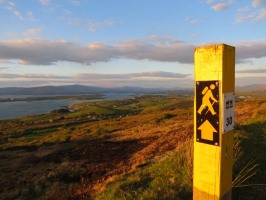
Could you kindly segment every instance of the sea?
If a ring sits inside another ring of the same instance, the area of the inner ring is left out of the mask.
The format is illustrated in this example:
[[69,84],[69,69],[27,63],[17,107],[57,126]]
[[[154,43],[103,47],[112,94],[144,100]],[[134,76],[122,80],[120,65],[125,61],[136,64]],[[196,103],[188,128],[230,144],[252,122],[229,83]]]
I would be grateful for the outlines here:
[[[103,93],[105,99],[82,100],[49,100],[27,101],[20,101],[4,102],[0,102],[0,120],[10,119],[34,115],[45,114],[50,112],[53,110],[73,104],[76,104],[84,102],[89,102],[107,100],[114,100],[130,98],[133,96],[141,96],[140,94],[132,93]],[[34,97],[36,96],[28,95],[6,95],[4,96],[0,96],[0,98],[21,98]],[[59,95],[54,95],[57,96]]]

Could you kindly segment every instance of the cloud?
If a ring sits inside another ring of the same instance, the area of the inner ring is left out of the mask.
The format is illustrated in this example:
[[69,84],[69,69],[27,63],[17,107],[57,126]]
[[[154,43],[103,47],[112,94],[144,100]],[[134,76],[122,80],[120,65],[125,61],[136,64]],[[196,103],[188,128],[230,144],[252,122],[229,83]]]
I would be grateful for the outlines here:
[[185,87],[193,87],[193,81],[191,75],[187,74],[174,73],[170,72],[158,71],[152,71],[148,72],[133,73],[123,74],[103,74],[87,73],[83,73],[71,76],[58,76],[46,74],[22,74],[4,73],[0,73],[0,87],[20,86],[45,85],[61,85],[78,84],[96,86],[112,87],[125,86],[154,87],[167,88],[178,87],[176,86]]
[[243,13],[248,11],[249,10],[249,6],[244,6],[246,7],[240,8],[236,11],[239,13]]
[[251,20],[254,22],[262,20],[265,20],[266,18],[266,9],[259,9],[261,10],[257,10],[252,13],[245,15],[240,16],[237,18],[236,19],[236,23],[241,23],[246,21]]
[[106,27],[111,26],[115,23],[113,22],[115,21],[111,20],[98,21],[92,20],[87,20],[86,25],[87,23],[88,31],[91,32],[95,32],[97,29]]
[[130,40],[121,43],[114,47],[117,49],[119,53],[119,57],[121,57],[139,60],[148,60],[163,61],[170,62],[189,63],[193,63],[193,54],[195,46],[195,45],[184,43],[175,44],[171,45],[156,45],[148,43],[142,40]]
[[70,2],[72,5],[79,6],[80,5],[80,1],[78,0],[70,0]]
[[14,2],[10,1],[9,2],[8,0],[7,5],[5,8],[11,12],[17,17],[19,18],[17,19],[23,20],[22,14],[16,9],[16,4]]
[[74,18],[63,18],[63,22],[64,21],[68,24],[72,25],[73,26],[85,27],[89,32],[95,32],[99,29],[101,29],[107,27],[113,26],[116,22],[110,19],[100,21],[96,20],[88,19],[81,19],[73,17]]
[[[9,60],[15,60],[19,61],[19,64],[30,65],[52,65],[59,61],[64,61],[80,63],[89,65],[90,64],[98,62],[107,62],[114,59],[119,59],[150,60],[164,62],[175,62],[191,64],[193,63],[193,56],[196,45],[185,43],[175,43],[169,44],[169,42],[166,44],[162,43],[156,44],[150,43],[143,40],[130,40],[124,41],[115,45],[111,45],[99,42],[94,42],[84,46],[69,42],[63,41],[52,41],[41,39],[24,39],[22,40],[0,41],[0,59]],[[245,62],[250,59],[266,57],[266,42],[262,41],[252,41],[250,42],[243,42],[235,44],[238,62]],[[157,41],[166,39],[162,38],[153,36],[152,39]]]
[[197,24],[202,23],[202,20],[196,19],[186,18],[186,20],[184,20],[191,24]]
[[39,2],[43,5],[48,5],[49,4],[51,0],[39,0]]
[[168,72],[160,71],[153,71],[149,72],[132,73],[124,74],[105,74],[87,73],[77,74],[75,77],[79,79],[94,80],[92,79],[100,80],[98,79],[111,80],[126,80],[135,79],[133,80],[140,79],[151,79],[149,78],[156,79],[174,79],[185,78],[191,75],[189,74],[185,74]]
[[40,34],[42,31],[42,29],[36,28],[30,28],[32,29],[28,29],[28,30],[24,32],[24,35],[28,37],[34,36]]
[[73,79],[81,84],[85,84],[90,85],[113,87],[126,86],[151,87],[169,88],[178,87],[193,87],[193,81],[190,74],[183,74],[170,72],[160,71],[151,71],[149,72],[132,73],[124,74],[102,74],[84,73],[76,75]]
[[[9,60],[0,59],[0,64],[15,64],[13,61]],[[10,69],[7,67],[0,67],[2,69]]]
[[266,5],[266,0],[253,0],[252,3],[253,8],[254,7],[258,7]]
[[[24,74],[4,73],[0,73],[0,87],[23,86],[25,87],[43,85],[61,85],[78,84],[96,86],[109,87],[132,86],[157,88],[174,88],[178,87],[183,88],[193,88],[193,83],[194,83],[192,75],[169,72],[159,71],[151,71],[149,72],[132,73],[124,74],[106,74],[84,73],[79,74],[71,76],[59,76],[47,74]],[[265,75],[266,69],[251,69],[249,70],[241,70],[237,71],[236,82],[236,86],[241,86],[253,84],[261,84],[265,83]],[[246,77],[245,73],[249,73],[250,75]],[[243,72],[245,76],[239,75]],[[260,74],[258,77],[258,72]]]
[[23,40],[0,41],[0,59],[14,59],[19,60],[21,64],[44,65],[50,65],[60,61],[65,61],[89,64],[97,62],[106,62],[112,59],[126,58],[130,59],[143,60],[148,59],[146,60],[164,61],[186,63],[193,63],[193,53],[195,46],[191,44],[158,45],[154,45],[141,40],[135,40],[125,41],[113,46],[98,42],[91,43],[86,46],[81,46],[77,44],[64,41],[53,41],[38,39],[25,39]]
[[213,6],[212,7],[213,10],[217,11],[224,10],[230,7],[231,5],[231,3],[219,3]]
[[236,48],[236,56],[237,62],[244,62],[247,60],[254,58],[261,58],[266,57],[266,50],[265,52],[266,46],[266,42],[264,41],[253,41],[249,42],[243,42],[235,44]]
[[10,7],[15,7],[15,3],[11,1],[9,1],[8,4]]
[[34,17],[32,12],[30,11],[29,10],[26,14],[22,14],[16,7],[16,4],[14,2],[10,1],[9,0],[6,4],[5,9],[8,10],[16,16],[19,20],[26,21],[26,20],[31,21],[36,21],[36,19]]
[[71,77],[63,76],[58,76],[47,74],[21,74],[5,73],[1,73],[0,76],[0,78],[7,79],[22,79],[20,78],[27,79],[68,79]]
[[[238,16],[235,21],[237,22],[235,23],[242,23],[246,21],[252,21],[253,23],[258,21],[265,20],[266,18],[266,8],[261,6],[265,6],[266,4],[266,0],[253,0],[252,2],[252,6],[245,6],[244,8],[238,9]],[[261,7],[263,8],[260,8]]]
[[266,73],[266,69],[249,69],[247,70],[239,70],[235,72],[238,73],[245,73],[249,74],[254,73]]
[[30,10],[29,12],[28,10],[26,19],[30,21],[37,21],[34,16],[32,12]]
[[[193,79],[188,77],[189,78],[171,79],[145,79],[139,79],[119,80],[105,80],[107,81],[99,80],[100,81],[95,80],[95,82],[91,82],[91,84],[93,84],[96,86],[101,86],[112,87],[131,86],[136,87],[155,88],[193,88],[193,83],[194,83]],[[87,82],[83,83],[84,84],[88,84]]]
[[149,40],[154,42],[158,42],[162,45],[167,45],[167,44],[171,45],[181,43],[183,43],[183,41],[172,37],[160,37],[156,35],[152,35],[148,36],[148,38]]
[[73,12],[67,9],[65,9],[64,12],[65,14],[69,15]]
[[256,14],[254,13],[247,15],[238,17],[236,20],[236,23],[241,23],[247,21],[251,19],[255,19],[256,18]]
[[261,9],[263,10],[260,10],[256,18],[254,19],[257,20],[262,20],[266,19],[266,9]]
[[74,18],[69,18],[65,20],[67,23],[73,26],[81,26],[83,22],[81,22],[83,21],[78,18],[76,18],[72,17]]

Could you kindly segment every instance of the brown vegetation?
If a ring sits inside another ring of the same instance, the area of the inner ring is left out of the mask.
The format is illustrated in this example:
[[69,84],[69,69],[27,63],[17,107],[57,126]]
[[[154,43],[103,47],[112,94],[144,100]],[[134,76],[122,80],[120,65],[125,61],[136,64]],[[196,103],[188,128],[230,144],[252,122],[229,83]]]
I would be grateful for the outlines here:
[[[175,152],[180,145],[192,140],[193,134],[193,97],[167,96],[149,96],[118,101],[105,101],[94,103],[88,103],[72,106],[78,112],[72,113],[56,113],[12,120],[0,121],[1,131],[0,156],[1,160],[0,165],[0,186],[1,199],[91,199],[98,192],[103,190],[107,184],[113,181],[120,175],[127,174],[151,163],[156,162],[165,156]],[[236,109],[236,117],[239,129],[239,124],[250,123],[250,119],[265,118],[265,97],[256,100],[239,102]],[[238,132],[235,136],[241,136]]]

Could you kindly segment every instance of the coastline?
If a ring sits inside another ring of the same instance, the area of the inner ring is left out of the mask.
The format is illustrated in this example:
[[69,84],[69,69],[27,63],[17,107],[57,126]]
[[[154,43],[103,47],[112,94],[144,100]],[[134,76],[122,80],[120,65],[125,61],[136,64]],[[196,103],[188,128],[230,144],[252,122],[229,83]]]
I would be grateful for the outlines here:
[[[16,97],[15,96],[9,97],[2,97],[2,102],[0,99],[0,120],[10,120],[22,117],[36,115],[46,114],[54,110],[59,109],[63,107],[67,107],[72,104],[76,104],[84,102],[98,101],[107,100],[115,100],[129,98],[137,94],[134,93],[102,93],[104,94],[81,95],[75,95],[61,96],[57,95],[51,96],[37,96],[23,97],[20,96]],[[7,98],[11,98],[9,101],[5,100]]]

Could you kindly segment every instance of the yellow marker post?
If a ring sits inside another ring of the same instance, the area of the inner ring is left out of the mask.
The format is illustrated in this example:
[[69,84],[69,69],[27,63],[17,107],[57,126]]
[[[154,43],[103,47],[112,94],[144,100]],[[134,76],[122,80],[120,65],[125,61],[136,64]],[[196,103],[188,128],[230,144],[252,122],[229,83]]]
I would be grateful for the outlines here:
[[234,114],[235,65],[235,48],[224,44],[215,45],[195,48],[194,58],[195,62],[195,89],[194,112],[194,154],[193,187],[193,200],[227,200],[231,199],[232,181],[233,144]]

